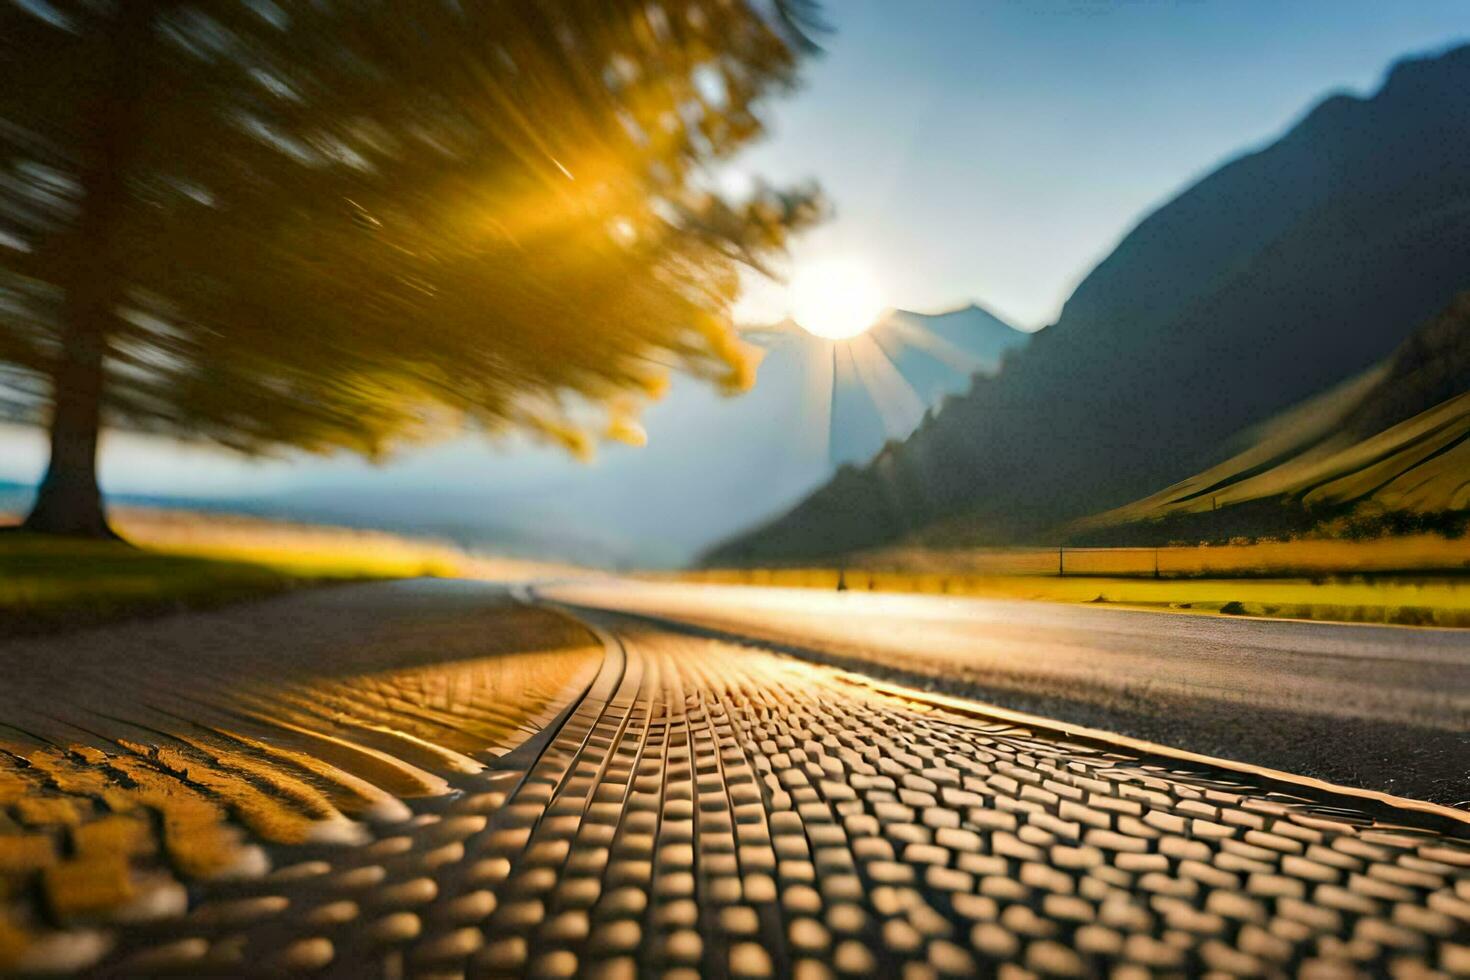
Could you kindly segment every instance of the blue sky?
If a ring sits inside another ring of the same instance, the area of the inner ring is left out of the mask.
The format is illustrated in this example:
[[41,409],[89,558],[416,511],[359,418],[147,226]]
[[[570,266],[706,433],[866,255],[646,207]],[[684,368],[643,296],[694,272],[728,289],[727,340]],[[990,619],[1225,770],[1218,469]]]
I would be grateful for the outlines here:
[[[1144,213],[1228,157],[1274,137],[1330,90],[1372,91],[1393,59],[1470,38],[1470,3],[1454,0],[828,0],[827,54],[808,69],[805,92],[772,112],[772,139],[740,164],[782,182],[815,175],[836,204],[837,219],[808,238],[796,259],[831,252],[862,256],[880,278],[891,305],[928,311],[977,299],[1017,325],[1035,329],[1052,321],[1072,287]],[[766,289],[746,304],[753,314],[782,308],[782,297]]]
[[[887,304],[929,312],[977,300],[1020,327],[1035,328],[1050,323],[1073,286],[1144,214],[1226,159],[1273,138],[1332,90],[1371,92],[1393,60],[1470,39],[1470,1],[1452,0],[827,0],[827,18],[835,28],[796,97],[770,107],[770,138],[720,177],[735,186],[755,172],[781,183],[817,178],[833,202],[837,216],[798,245],[795,262],[854,255],[874,270]],[[675,483],[708,462],[692,449],[706,425],[736,438],[747,412],[688,383],[679,383],[647,415],[648,450],[612,449],[590,468],[514,440],[500,450],[463,442],[432,448],[380,470],[349,459],[259,466],[226,456],[113,436],[104,451],[103,481],[109,491],[251,493],[303,487],[358,486],[413,495],[441,489],[547,495],[568,487],[605,486],[605,497],[638,508],[646,482]],[[44,461],[39,437],[0,430],[0,478],[35,479]],[[781,290],[754,284],[743,310],[756,319],[782,312]]]

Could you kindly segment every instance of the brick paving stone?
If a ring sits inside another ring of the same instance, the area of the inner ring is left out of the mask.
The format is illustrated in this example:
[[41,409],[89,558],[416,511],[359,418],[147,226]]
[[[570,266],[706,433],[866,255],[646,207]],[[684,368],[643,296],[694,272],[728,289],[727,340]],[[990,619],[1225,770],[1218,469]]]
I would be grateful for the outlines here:
[[[53,939],[104,926],[96,971],[323,971],[340,975],[741,976],[1147,975],[1151,972],[1442,975],[1470,974],[1470,846],[1464,834],[1385,807],[1368,814],[1347,797],[1284,798],[1232,772],[1155,760],[947,713],[855,685],[836,672],[764,651],[619,624],[620,638],[591,686],[536,741],[486,754],[484,769],[427,766],[456,792],[407,801],[409,818],[368,823],[369,840],[268,846],[279,871],[191,882],[189,893],[156,892],[154,915],[139,907],[146,883],[121,860],[154,859],[146,823],[74,796],[24,796],[9,833],[0,822],[0,870],[44,883]],[[27,916],[24,893],[5,894],[0,929]],[[116,906],[134,910],[128,923],[105,918]],[[84,869],[106,865],[110,873],[90,882]]]

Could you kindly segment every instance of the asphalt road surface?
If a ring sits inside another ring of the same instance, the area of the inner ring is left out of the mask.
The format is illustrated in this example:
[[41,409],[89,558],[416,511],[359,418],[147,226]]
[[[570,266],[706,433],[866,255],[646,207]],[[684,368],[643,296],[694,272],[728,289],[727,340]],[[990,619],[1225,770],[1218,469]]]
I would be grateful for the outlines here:
[[1449,804],[1470,801],[1470,631],[1287,621],[1127,610],[1055,603],[730,586],[619,582],[579,584],[543,590],[564,601],[649,615],[782,646],[796,653],[1016,709],[1199,752],[1329,779],[1336,782]]
[[[985,711],[890,688],[757,642],[708,638],[617,612],[581,613],[594,634],[509,603],[493,588],[408,583],[294,596],[240,608],[0,648],[0,669],[76,652],[79,673],[110,668],[93,650],[148,651],[148,674],[102,702],[7,705],[53,727],[6,735],[0,763],[0,969],[187,976],[307,971],[347,977],[498,975],[571,976],[1073,976],[1166,973],[1317,976],[1470,974],[1470,825],[1455,813],[1307,787],[986,717]],[[229,837],[226,864],[200,861],[197,835]],[[198,681],[183,668],[189,657],[212,668]],[[331,832],[298,832],[305,819]]]

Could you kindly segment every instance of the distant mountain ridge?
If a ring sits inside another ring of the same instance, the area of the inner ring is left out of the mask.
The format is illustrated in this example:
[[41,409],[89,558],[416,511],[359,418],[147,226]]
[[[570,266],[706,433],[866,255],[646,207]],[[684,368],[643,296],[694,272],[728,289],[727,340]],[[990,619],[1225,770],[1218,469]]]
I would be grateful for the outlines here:
[[[143,505],[226,511],[431,536],[499,554],[610,566],[678,566],[716,540],[785,509],[830,477],[844,459],[869,460],[887,442],[907,435],[947,397],[967,389],[974,373],[995,373],[1005,352],[1028,343],[1030,337],[974,304],[936,314],[893,310],[857,341],[834,345],[787,322],[747,333],[766,350],[754,390],[730,399],[686,379],[677,379],[668,397],[650,407],[645,419],[651,438],[645,447],[610,446],[590,464],[577,463],[554,451],[522,444],[515,449],[522,459],[538,456],[539,468],[507,477],[501,460],[477,444],[431,450],[395,485],[345,472],[313,483],[217,497],[166,496],[161,492],[111,493],[113,500]],[[17,512],[28,506],[34,487],[0,484],[0,510]],[[879,381],[876,392],[865,385],[852,365],[851,349],[860,349],[865,374]],[[835,405],[830,391],[835,349],[841,381]]]
[[[754,389],[732,400],[688,388],[649,409],[649,445],[635,449],[612,447],[592,465],[600,474],[566,464],[541,483],[501,489],[489,473],[483,490],[472,489],[473,477],[461,471],[443,476],[443,485],[376,491],[346,485],[304,489],[244,503],[253,511],[334,523],[377,526],[402,533],[423,533],[507,555],[564,560],[607,566],[674,566],[686,563],[716,539],[787,507],[827,479],[844,460],[871,458],[886,442],[909,434],[947,396],[967,389],[973,374],[997,371],[1001,352],[1026,344],[1030,337],[974,305],[936,315],[894,310],[857,341],[880,345],[915,395],[902,405],[888,404],[881,412],[844,355],[835,360],[842,379],[835,405],[827,384],[833,370],[833,344],[786,322],[747,331],[745,337],[765,350]],[[691,419],[682,409],[696,398],[702,413]],[[933,323],[941,344],[926,341]]]
[[978,381],[901,445],[889,447],[863,468],[847,468],[788,514],[709,553],[709,562],[797,561],[887,544],[937,525],[949,530],[945,544],[993,544],[1056,538],[1068,520],[1124,504],[1233,456],[1231,437],[1377,363],[1470,282],[1470,46],[1435,56],[1401,61],[1371,98],[1331,95],[1273,144],[1227,163],[1142,220],[1078,286],[1055,323],[1010,357],[999,376]]
[[[1026,345],[1031,336],[1008,323],[977,303],[933,314],[925,314],[899,309],[892,310],[868,333],[925,401],[933,402],[965,389],[974,374],[993,375],[999,371],[1006,353]],[[923,343],[915,343],[915,330],[929,339]],[[946,370],[934,373],[936,367]]]
[[[867,462],[890,440],[905,438],[921,425],[925,415],[938,411],[945,398],[966,391],[975,376],[992,376],[1000,371],[1006,353],[1023,347],[1032,337],[1002,320],[978,304],[973,304],[933,314],[893,308],[861,336],[834,345],[808,335],[793,323],[786,327],[807,340],[807,356],[820,358],[830,353],[838,389],[831,404],[828,458],[833,465]],[[896,378],[888,374],[883,362],[891,366]]]

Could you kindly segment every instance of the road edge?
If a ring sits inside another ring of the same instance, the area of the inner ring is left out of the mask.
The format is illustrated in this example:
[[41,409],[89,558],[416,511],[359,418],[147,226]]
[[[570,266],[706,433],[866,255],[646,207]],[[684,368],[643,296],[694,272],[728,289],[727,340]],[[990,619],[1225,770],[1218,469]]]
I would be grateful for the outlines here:
[[1263,790],[1297,790],[1345,797],[1372,805],[1375,810],[1408,813],[1447,824],[1437,829],[1457,838],[1470,839],[1470,813],[1440,804],[1335,783],[1309,776],[1195,752],[1113,732],[1077,725],[996,705],[980,700],[933,692],[877,678],[848,666],[839,667],[802,654],[801,648],[667,617],[555,600],[532,593],[537,604],[557,608],[586,625],[578,611],[598,612],[641,621],[699,637],[743,644],[757,644],[778,653],[831,668],[852,683],[888,697],[900,698],[968,717],[1016,725],[1058,737],[1118,749],[1135,756],[1165,759],[1234,772],[1261,782]]

